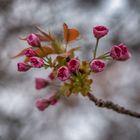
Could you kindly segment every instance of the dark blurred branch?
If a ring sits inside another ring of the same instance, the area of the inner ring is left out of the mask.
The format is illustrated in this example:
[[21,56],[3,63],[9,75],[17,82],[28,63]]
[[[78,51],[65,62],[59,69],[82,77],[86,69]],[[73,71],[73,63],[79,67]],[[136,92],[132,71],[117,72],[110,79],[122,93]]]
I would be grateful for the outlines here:
[[109,109],[113,109],[112,110],[122,114],[128,115],[133,117],[140,118],[140,113],[132,111],[132,110],[125,109],[125,108],[117,104],[112,103],[114,102],[109,101],[105,101],[101,99],[97,99],[93,94],[89,93],[88,94],[88,98],[95,103],[96,106]]

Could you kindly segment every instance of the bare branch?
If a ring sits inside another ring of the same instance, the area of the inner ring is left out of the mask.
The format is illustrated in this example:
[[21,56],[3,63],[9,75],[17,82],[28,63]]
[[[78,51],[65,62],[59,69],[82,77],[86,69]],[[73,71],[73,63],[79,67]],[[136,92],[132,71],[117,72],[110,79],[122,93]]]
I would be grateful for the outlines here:
[[95,105],[99,107],[104,108],[110,109],[119,113],[127,115],[138,118],[140,118],[140,113],[132,111],[132,110],[125,109],[125,108],[117,104],[112,103],[114,102],[109,101],[105,101],[101,99],[96,98],[93,94],[89,93],[88,94],[88,98],[95,103]]

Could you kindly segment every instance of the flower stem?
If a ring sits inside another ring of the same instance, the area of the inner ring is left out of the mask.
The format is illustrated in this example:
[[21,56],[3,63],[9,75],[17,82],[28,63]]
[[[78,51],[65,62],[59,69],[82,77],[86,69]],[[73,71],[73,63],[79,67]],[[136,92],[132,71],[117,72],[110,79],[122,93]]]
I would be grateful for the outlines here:
[[68,44],[66,42],[65,47],[65,52],[67,52],[67,50]]
[[110,56],[109,53],[111,52],[107,52],[97,57],[97,59],[104,58],[105,57],[109,57]]
[[48,65],[48,62],[45,58],[41,58],[47,63]]
[[97,37],[96,44],[95,49],[94,49],[93,54],[94,60],[96,58],[97,48],[99,43],[99,39]]

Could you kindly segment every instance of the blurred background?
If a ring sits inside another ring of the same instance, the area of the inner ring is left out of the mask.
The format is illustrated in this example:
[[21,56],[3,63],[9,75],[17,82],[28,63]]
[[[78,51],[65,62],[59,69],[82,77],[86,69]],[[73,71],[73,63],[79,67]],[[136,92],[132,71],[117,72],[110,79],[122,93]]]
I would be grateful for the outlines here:
[[121,62],[109,63],[107,70],[98,75],[93,75],[94,80],[93,93],[98,97],[106,100],[110,100],[132,110],[140,112],[140,76],[139,72],[140,68],[140,58],[139,60],[140,50],[140,0],[68,0],[0,0],[0,140],[133,140],[138,140],[140,137],[140,120],[128,116],[122,115],[112,111],[98,108],[85,97],[77,96],[72,96],[68,99],[64,99],[55,106],[50,107],[43,112],[39,112],[34,105],[36,98],[46,95],[50,91],[46,89],[37,92],[34,87],[34,78],[40,76],[47,77],[48,72],[39,70],[32,70],[26,73],[21,73],[17,72],[16,63],[20,61],[21,59],[10,60],[10,56],[15,54],[27,46],[26,42],[19,40],[18,36],[24,37],[33,32],[37,32],[34,25],[37,25],[43,29],[59,35],[62,30],[62,25],[65,21],[70,27],[75,27],[79,29],[81,33],[81,40],[73,45],[80,45],[82,51],[76,54],[81,58],[88,60],[92,58],[91,51],[95,44],[95,40],[92,34],[92,28],[96,25],[106,25],[110,30],[109,35],[101,40],[98,54],[110,49],[113,44],[118,44],[122,42],[128,46],[132,54],[132,59],[125,62]]

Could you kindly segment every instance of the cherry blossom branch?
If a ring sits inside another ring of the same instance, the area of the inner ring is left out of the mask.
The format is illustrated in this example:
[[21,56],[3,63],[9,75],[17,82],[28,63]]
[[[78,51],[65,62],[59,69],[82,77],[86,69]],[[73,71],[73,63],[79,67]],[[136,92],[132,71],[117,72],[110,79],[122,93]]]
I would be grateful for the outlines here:
[[[24,49],[19,53],[12,58],[15,58],[21,56],[25,57],[23,62],[17,62],[17,70],[20,72],[25,72],[31,69],[36,68],[44,68],[46,71],[48,68],[52,70],[47,79],[39,77],[35,79],[35,87],[38,91],[50,85],[55,79],[59,79],[61,83],[57,93],[56,91],[49,97],[44,97],[36,100],[36,106],[40,111],[44,111],[48,107],[51,105],[55,105],[59,100],[62,95],[67,97],[72,94],[76,94],[80,93],[84,96],[88,95],[89,99],[95,103],[95,105],[99,107],[111,109],[119,113],[126,114],[135,117],[140,118],[140,113],[134,112],[109,101],[104,101],[101,99],[97,99],[95,96],[88,92],[90,91],[93,81],[90,76],[93,73],[99,73],[105,70],[107,63],[106,61],[109,60],[123,61],[127,60],[132,57],[129,51],[127,46],[122,43],[118,45],[113,45],[111,49],[105,53],[104,53],[97,57],[97,55],[99,40],[108,34],[109,30],[106,26],[97,26],[93,27],[93,34],[96,39],[95,50],[93,47],[93,56],[90,61],[86,60],[81,60],[75,55],[75,51],[77,51],[79,47],[66,50],[70,42],[77,40],[80,35],[80,33],[77,29],[73,28],[69,28],[65,22],[63,25],[64,32],[63,41],[60,40],[54,36],[52,36],[50,32],[46,33],[37,27],[40,33],[38,34],[30,33],[25,39],[30,47]],[[47,46],[43,44],[46,42]],[[65,41],[65,46],[63,45]],[[51,56],[55,55],[56,57]]]
[[129,110],[117,104],[112,103],[114,102],[109,101],[105,101],[101,99],[96,98],[93,94],[89,93],[88,92],[88,97],[91,101],[95,103],[95,105],[99,107],[104,108],[110,109],[119,113],[131,116],[136,118],[140,118],[140,113],[132,111],[133,110]]

